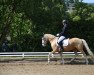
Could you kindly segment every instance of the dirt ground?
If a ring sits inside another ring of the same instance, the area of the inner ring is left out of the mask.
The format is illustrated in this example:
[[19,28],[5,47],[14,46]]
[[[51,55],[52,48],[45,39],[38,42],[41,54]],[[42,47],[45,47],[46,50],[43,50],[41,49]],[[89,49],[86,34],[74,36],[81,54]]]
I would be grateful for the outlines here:
[[94,65],[88,64],[90,65],[80,64],[76,64],[72,65],[74,64],[69,64],[61,65],[61,64],[57,62],[53,62],[49,64],[46,62],[39,62],[41,61],[37,62],[33,62],[21,61],[18,61],[14,62],[8,62],[10,63],[2,62],[0,64],[0,75],[94,75]]

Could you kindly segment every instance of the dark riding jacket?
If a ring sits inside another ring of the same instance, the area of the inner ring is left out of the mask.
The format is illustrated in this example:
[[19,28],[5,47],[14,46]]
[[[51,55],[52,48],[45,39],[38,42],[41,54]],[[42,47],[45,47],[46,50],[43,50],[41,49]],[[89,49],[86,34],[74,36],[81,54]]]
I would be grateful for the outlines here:
[[59,37],[62,36],[69,37],[67,36],[68,32],[68,27],[67,23],[64,23],[64,25],[61,32],[59,33]]

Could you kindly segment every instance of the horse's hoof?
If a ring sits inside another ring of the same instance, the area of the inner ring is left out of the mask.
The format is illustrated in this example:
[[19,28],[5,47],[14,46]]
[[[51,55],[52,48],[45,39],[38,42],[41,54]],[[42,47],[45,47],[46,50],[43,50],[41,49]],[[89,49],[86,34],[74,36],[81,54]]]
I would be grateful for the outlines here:
[[64,65],[64,62],[62,60],[60,64],[63,65]]
[[48,61],[48,64],[50,64],[50,61]]
[[87,65],[90,63],[87,61],[86,64]]
[[64,65],[64,63],[60,63],[60,65]]

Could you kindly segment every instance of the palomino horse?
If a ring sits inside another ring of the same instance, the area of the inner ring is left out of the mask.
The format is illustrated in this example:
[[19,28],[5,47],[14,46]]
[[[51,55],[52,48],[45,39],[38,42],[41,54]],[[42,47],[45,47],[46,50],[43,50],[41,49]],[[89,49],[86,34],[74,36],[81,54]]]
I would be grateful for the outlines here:
[[[64,46],[62,45],[64,49],[63,51],[69,51],[67,52],[72,51],[76,53],[78,52],[76,51],[80,51],[82,53],[85,58],[86,62],[86,64],[88,64],[88,60],[86,55],[84,51],[84,49],[87,50],[88,54],[91,56],[93,61],[94,61],[93,53],[91,51],[88,46],[88,45],[84,39],[75,38],[71,38],[71,40],[70,38],[68,42],[70,43],[66,46]],[[42,38],[42,46],[46,46],[46,43],[49,41],[51,45],[52,49],[52,52],[49,53],[48,58],[48,64],[50,61],[50,56],[56,52],[60,53],[61,59],[63,64],[64,64],[64,60],[62,56],[62,51],[60,51],[57,45],[57,43],[58,37],[55,36],[51,34],[44,34],[44,36]]]

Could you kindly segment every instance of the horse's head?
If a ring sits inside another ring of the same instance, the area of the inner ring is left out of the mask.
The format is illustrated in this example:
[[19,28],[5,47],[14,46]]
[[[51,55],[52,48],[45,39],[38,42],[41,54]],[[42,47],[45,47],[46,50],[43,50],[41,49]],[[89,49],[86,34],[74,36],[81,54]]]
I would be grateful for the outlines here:
[[42,38],[42,46],[46,46],[47,40],[47,39],[44,35]]
[[46,45],[48,41],[51,42],[54,38],[55,40],[55,36],[51,34],[44,34],[44,36],[42,38],[42,46],[46,46]]

